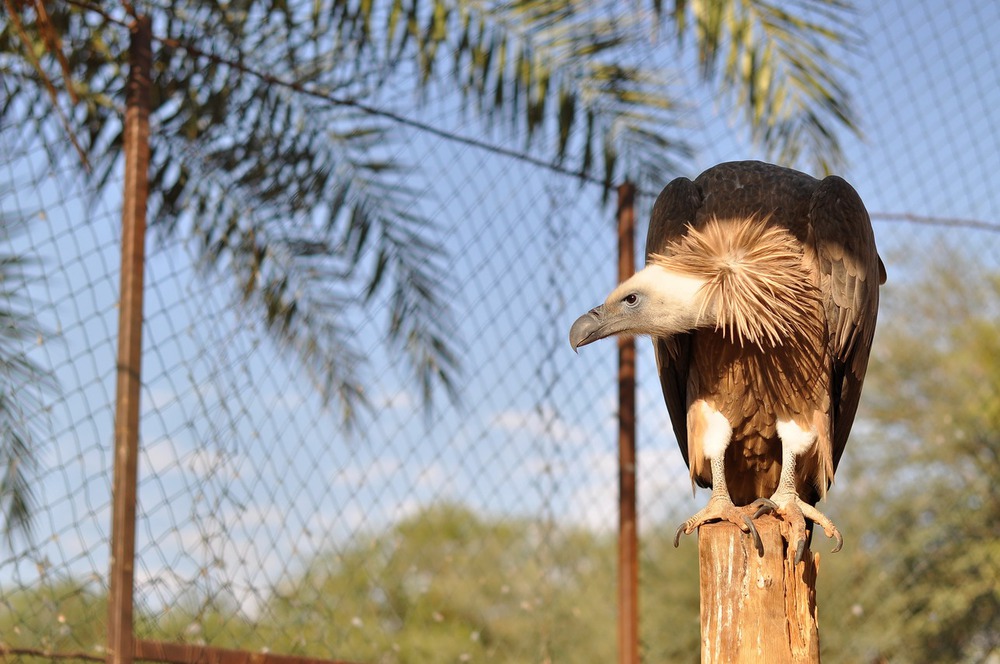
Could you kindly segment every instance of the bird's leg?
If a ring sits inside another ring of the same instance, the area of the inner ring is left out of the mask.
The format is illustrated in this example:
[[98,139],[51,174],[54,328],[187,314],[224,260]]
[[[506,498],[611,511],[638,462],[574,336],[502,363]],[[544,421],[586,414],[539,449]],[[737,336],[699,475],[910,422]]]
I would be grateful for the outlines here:
[[717,521],[728,521],[736,525],[745,533],[749,534],[753,539],[758,555],[763,555],[763,547],[760,536],[747,512],[735,506],[728,491],[725,475],[724,448],[721,453],[709,459],[712,472],[712,493],[707,505],[678,527],[674,539],[674,546],[678,547],[681,534],[690,534],[697,528],[705,523]]
[[[802,445],[805,439],[795,434],[781,436],[783,427],[779,426],[779,435],[782,439],[782,466],[777,489],[769,499],[763,498],[756,500],[752,505],[757,507],[754,519],[767,512],[777,513],[790,527],[789,546],[796,548],[795,565],[802,561],[808,538],[805,518],[807,518],[822,526],[827,536],[836,540],[833,552],[839,551],[843,544],[843,538],[833,522],[815,507],[800,498],[797,492],[795,474],[797,456],[815,440],[815,434],[812,434],[812,439]],[[803,430],[793,426],[799,433]]]

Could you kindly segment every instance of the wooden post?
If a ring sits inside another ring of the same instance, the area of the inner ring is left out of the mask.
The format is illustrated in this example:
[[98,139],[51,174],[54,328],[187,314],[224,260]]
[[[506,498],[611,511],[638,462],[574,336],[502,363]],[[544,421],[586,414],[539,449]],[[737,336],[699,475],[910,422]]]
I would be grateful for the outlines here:
[[137,17],[131,29],[130,66],[127,84],[123,139],[125,158],[118,342],[117,385],[114,436],[114,459],[112,497],[112,526],[107,644],[107,664],[132,664],[134,656],[133,605],[139,414],[145,229],[148,192],[150,80],[151,60],[151,24],[148,17]]
[[[639,664],[638,634],[638,542],[636,504],[635,364],[635,344],[633,338],[618,338],[619,357],[619,549],[618,554],[619,624],[619,664]],[[627,182],[618,187],[618,283],[630,278],[635,271],[634,242],[634,185]]]
[[819,664],[818,620],[815,591],[819,557],[807,548],[802,564],[794,566],[794,550],[789,550],[778,518],[765,514],[754,521],[764,546],[764,557],[758,555],[749,537],[729,522],[705,524],[699,528],[702,664],[746,664],[764,662],[771,664]]

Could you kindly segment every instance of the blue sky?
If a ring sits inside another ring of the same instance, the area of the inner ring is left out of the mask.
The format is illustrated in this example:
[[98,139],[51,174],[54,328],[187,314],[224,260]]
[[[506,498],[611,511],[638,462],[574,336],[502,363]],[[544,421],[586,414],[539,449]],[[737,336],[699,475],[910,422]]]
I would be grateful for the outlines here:
[[[438,500],[456,500],[493,515],[554,517],[557,521],[610,531],[616,520],[614,343],[597,344],[574,356],[566,339],[571,320],[602,300],[614,283],[613,208],[601,205],[598,191],[522,164],[437,138],[414,136],[399,149],[420,164],[418,176],[427,188],[426,211],[444,228],[450,271],[456,278],[454,331],[466,370],[461,402],[424,418],[400,360],[383,347],[384,308],[354,322],[369,360],[365,373],[377,414],[354,435],[344,435],[334,412],[323,410],[312,386],[292,357],[277,350],[251,319],[235,311],[225,278],[199,278],[185,246],[150,242],[145,340],[137,601],[156,608],[173,603],[182,588],[233,592],[250,612],[271,586],[289,579],[314,552],[333,550]],[[897,1],[863,3],[858,18],[869,37],[849,63],[863,139],[844,138],[848,164],[843,173],[873,211],[1000,221],[1000,47],[988,32],[1000,22],[1000,3]],[[21,556],[0,555],[0,586],[33,583],[48,564],[48,574],[104,577],[107,565],[119,219],[114,193],[93,205],[60,174],[45,179],[42,154],[22,156],[11,180],[45,182],[37,191],[22,187],[2,208],[45,212],[18,242],[44,259],[46,280],[37,286],[38,315],[55,334],[39,346],[39,358],[55,367],[65,390],[50,412],[55,440],[43,448],[36,547]],[[706,498],[695,497],[669,428],[647,343],[639,343],[640,513],[643,525],[678,522]],[[689,137],[698,149],[689,178],[716,162],[761,156],[694,78],[686,81],[694,107]],[[934,251],[940,230],[876,221],[876,233],[892,278],[893,255]],[[982,248],[982,266],[997,266],[997,233],[967,233]],[[473,117],[452,118],[459,133],[479,132]],[[430,117],[454,108],[453,98],[421,111]]]

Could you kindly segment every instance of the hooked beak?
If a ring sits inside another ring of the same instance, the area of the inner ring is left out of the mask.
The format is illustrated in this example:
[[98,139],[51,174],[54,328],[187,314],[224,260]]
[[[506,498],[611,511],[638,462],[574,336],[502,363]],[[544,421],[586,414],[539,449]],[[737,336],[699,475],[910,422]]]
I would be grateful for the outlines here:
[[598,340],[607,336],[602,332],[605,328],[604,319],[604,305],[596,307],[577,319],[573,324],[570,331],[569,338],[571,346],[575,351],[580,347]]

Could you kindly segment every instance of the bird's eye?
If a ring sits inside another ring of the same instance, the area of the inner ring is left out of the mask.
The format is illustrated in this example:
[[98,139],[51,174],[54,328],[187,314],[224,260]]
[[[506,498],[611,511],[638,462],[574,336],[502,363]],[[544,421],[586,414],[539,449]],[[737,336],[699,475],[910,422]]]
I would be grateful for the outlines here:
[[624,303],[629,306],[634,306],[637,304],[639,297],[634,293],[629,293],[623,300]]

